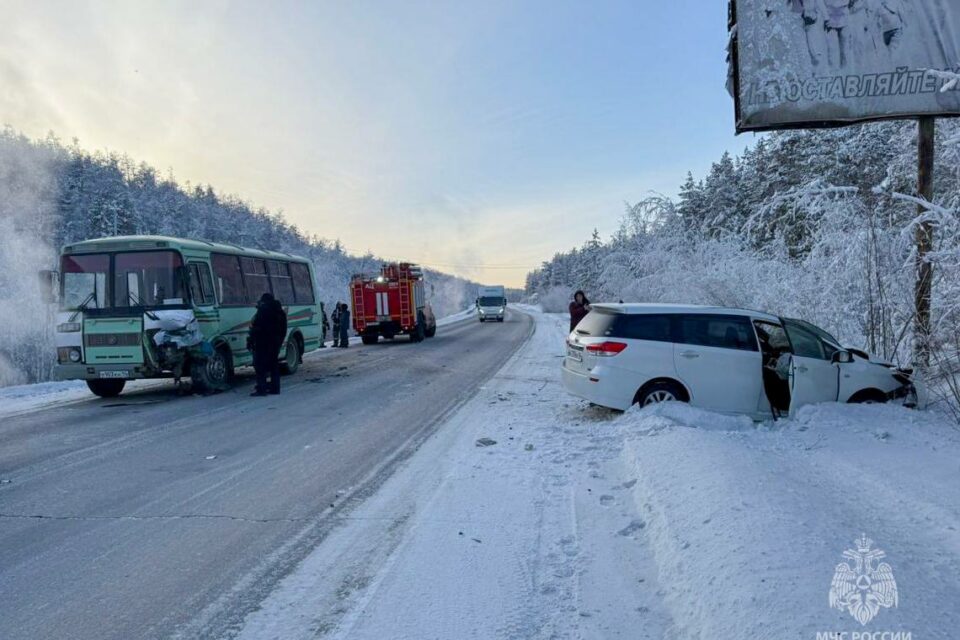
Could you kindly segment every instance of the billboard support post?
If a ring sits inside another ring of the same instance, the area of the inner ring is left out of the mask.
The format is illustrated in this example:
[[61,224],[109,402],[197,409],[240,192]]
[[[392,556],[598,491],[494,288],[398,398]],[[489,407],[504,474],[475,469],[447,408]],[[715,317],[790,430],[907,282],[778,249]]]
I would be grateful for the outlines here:
[[[914,347],[914,364],[926,368],[930,359],[931,303],[933,267],[926,257],[933,247],[934,229],[932,222],[924,217],[928,214],[927,208],[921,204],[918,208],[918,216],[922,219],[916,228],[915,334]],[[935,142],[935,118],[931,116],[919,117],[918,138],[918,183],[917,196],[929,203],[933,201]]]

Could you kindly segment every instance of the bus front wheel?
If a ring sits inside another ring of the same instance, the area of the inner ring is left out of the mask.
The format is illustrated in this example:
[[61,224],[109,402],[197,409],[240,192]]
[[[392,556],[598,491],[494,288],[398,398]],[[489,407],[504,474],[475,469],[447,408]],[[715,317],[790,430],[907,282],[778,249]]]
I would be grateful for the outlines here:
[[121,379],[97,379],[86,381],[88,387],[92,393],[102,398],[110,398],[117,397],[122,391],[125,385],[125,380]]
[[219,347],[208,357],[191,362],[191,381],[194,391],[203,394],[209,394],[227,390],[230,386],[230,375],[233,368],[229,347]]

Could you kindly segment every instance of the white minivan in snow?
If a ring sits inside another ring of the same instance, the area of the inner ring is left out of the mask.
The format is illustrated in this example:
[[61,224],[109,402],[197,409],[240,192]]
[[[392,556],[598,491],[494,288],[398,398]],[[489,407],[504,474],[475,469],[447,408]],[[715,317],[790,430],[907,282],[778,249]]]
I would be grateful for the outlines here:
[[568,337],[562,375],[566,390],[595,404],[624,411],[634,404],[644,405],[673,400],[724,413],[745,414],[759,420],[795,411],[801,405],[823,402],[901,402],[909,407],[925,404],[925,392],[913,380],[912,371],[874,360],[862,351],[845,348],[829,333],[807,322],[754,311],[704,306],[649,304],[596,304]]

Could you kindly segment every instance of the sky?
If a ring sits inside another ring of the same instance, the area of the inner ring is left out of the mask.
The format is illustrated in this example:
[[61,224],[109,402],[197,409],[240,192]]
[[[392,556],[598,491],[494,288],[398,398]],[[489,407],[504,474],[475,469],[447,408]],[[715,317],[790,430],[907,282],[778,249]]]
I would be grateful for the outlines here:
[[36,138],[52,132],[87,149],[118,151],[172,173],[180,182],[203,183],[283,214],[305,232],[341,241],[349,251],[409,260],[491,284],[522,285],[525,274],[556,253],[583,243],[595,227],[606,238],[616,230],[626,202],[635,202],[652,191],[674,195],[689,170],[702,175],[725,150],[739,152],[752,140],[734,137],[733,103],[725,90],[726,3],[719,0],[587,0],[307,1],[106,2],[0,1],[0,121]]

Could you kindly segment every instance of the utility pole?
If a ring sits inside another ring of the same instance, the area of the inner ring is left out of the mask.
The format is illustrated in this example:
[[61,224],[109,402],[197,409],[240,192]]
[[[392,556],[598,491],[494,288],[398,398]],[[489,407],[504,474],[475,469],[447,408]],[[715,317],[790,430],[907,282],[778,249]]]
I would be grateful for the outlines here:
[[[917,225],[915,235],[917,253],[916,260],[914,343],[914,364],[922,368],[929,366],[930,358],[931,316],[931,299],[933,272],[932,264],[927,260],[927,255],[933,249],[934,227],[930,221],[926,220]],[[935,130],[935,118],[931,116],[919,117],[918,140],[918,183],[917,196],[929,202],[933,201],[934,184]],[[918,216],[925,217],[929,211],[922,205],[918,205]]]

